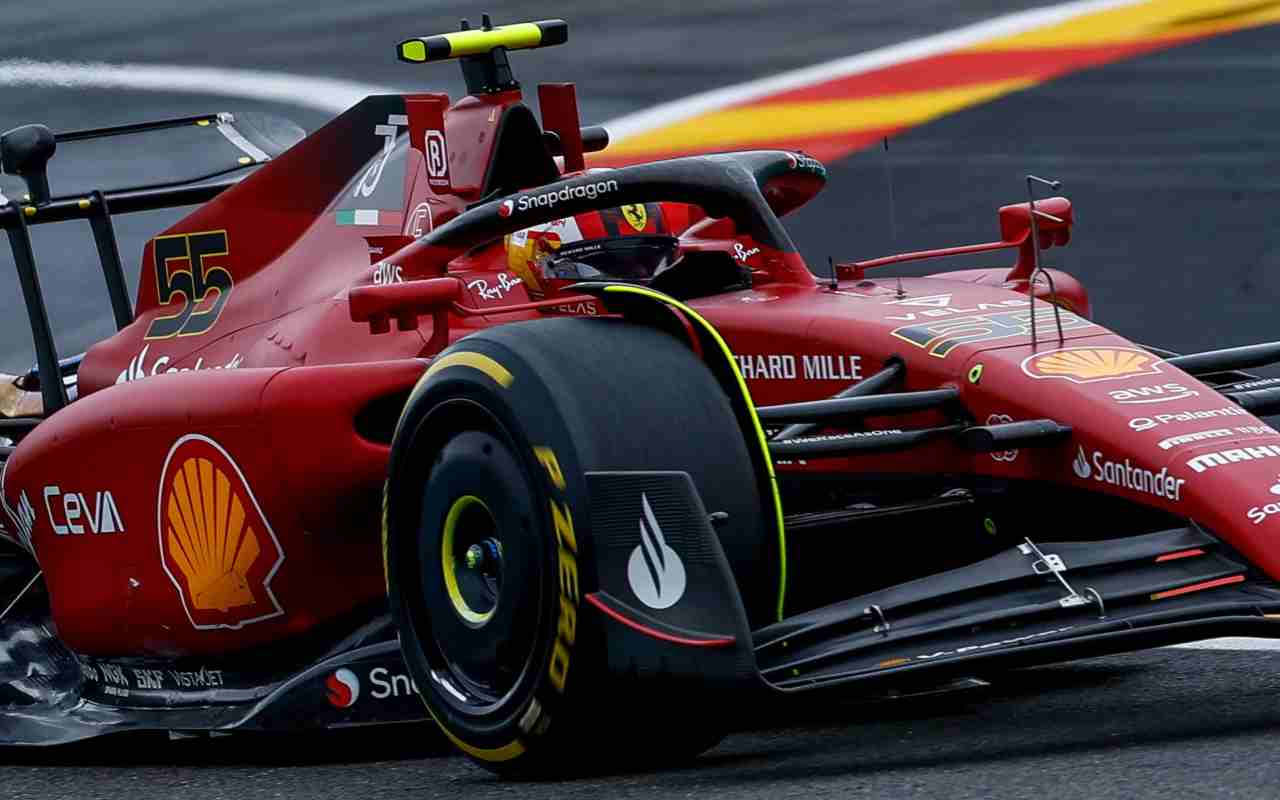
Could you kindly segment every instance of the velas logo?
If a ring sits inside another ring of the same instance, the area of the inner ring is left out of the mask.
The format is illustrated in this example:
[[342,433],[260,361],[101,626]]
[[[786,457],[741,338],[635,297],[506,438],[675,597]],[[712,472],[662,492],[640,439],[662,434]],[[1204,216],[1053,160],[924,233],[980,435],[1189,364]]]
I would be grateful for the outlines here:
[[941,308],[950,306],[952,294],[947,293],[938,295],[926,296],[904,299],[897,299],[883,302],[882,305],[893,305],[932,308]]
[[1063,349],[1048,353],[1030,356],[1023,360],[1021,366],[1023,372],[1032,378],[1041,379],[1060,378],[1076,383],[1086,383],[1124,378],[1140,375],[1160,374],[1159,359],[1150,353],[1128,348],[1082,348]]
[[284,552],[239,467],[222,447],[208,437],[192,434],[180,438],[171,449],[162,472],[157,524],[161,561],[193,626],[197,629],[237,628],[284,614],[269,585],[284,560]]
[[[617,191],[619,187],[618,180],[603,180],[596,182],[563,187],[557,190],[533,194],[519,195],[514,200],[514,210],[523,212],[533,208],[554,208],[557,204],[574,200],[594,200],[603,195]],[[508,211],[504,216],[508,216],[512,212]]]
[[342,668],[331,674],[325,681],[327,698],[330,704],[336,708],[343,709],[351,707],[359,699],[361,687],[357,676],[350,669]]
[[514,202],[510,199],[502,201],[502,202],[499,208],[499,215],[504,218],[508,217],[512,214],[514,207]]
[[642,515],[639,521],[640,543],[633,551],[628,562],[628,579],[633,592],[645,605],[658,610],[669,608],[681,599],[686,587],[686,572],[679,555],[667,545],[664,535],[646,495],[642,493]]

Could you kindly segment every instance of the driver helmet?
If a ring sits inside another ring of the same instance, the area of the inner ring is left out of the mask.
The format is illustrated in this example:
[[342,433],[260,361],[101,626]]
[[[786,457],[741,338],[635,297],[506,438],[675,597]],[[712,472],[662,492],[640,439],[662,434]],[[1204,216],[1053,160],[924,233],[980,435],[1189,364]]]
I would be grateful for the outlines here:
[[684,204],[656,203],[626,205],[588,212],[517,231],[504,237],[508,269],[521,279],[531,299],[541,299],[551,292],[580,281],[622,281],[645,284],[676,260],[677,236],[703,215],[695,208]]

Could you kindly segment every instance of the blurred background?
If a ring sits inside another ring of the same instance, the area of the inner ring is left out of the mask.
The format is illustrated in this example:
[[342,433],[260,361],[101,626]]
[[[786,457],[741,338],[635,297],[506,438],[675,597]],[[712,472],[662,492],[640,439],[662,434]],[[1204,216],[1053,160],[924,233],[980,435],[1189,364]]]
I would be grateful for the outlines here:
[[[1274,220],[1280,199],[1280,3],[1251,0],[1106,0],[1049,7],[1032,2],[854,2],[710,0],[695,3],[507,2],[481,6],[450,2],[228,0],[175,4],[158,0],[49,0],[4,8],[5,51],[0,56],[0,129],[40,121],[57,131],[216,111],[269,111],[312,131],[367,93],[429,89],[462,95],[460,72],[454,64],[413,66],[396,62],[394,46],[399,39],[457,29],[458,19],[489,11],[498,23],[562,16],[571,23],[568,45],[510,55],[531,104],[539,81],[576,81],[584,123],[615,122],[615,145],[596,163],[607,164],[686,151],[781,145],[806,149],[828,162],[828,189],[786,221],[812,268],[825,274],[827,256],[847,260],[998,238],[996,208],[1025,200],[1027,172],[1060,180],[1076,211],[1075,236],[1069,248],[1049,252],[1046,262],[1079,275],[1090,289],[1098,321],[1138,341],[1183,351],[1280,338],[1273,307],[1280,292],[1280,245]],[[73,355],[111,332],[110,314],[87,223],[73,222],[32,229],[61,355]],[[205,172],[203,142],[167,134],[61,146],[49,172],[55,195],[160,181]],[[0,255],[0,371],[25,371],[33,361],[28,326],[6,247]],[[131,289],[144,242],[186,213],[176,210],[115,218]],[[1005,258],[988,256],[956,261],[959,266],[1000,264]],[[901,275],[939,270],[933,263],[901,268]],[[11,196],[21,185],[0,175],[0,189]]]

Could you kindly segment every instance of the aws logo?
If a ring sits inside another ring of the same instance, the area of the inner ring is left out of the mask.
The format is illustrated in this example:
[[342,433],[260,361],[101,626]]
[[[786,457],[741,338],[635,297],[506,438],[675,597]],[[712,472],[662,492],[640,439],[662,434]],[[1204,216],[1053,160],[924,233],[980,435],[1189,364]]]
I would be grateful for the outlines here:
[[282,548],[238,467],[222,447],[208,437],[192,434],[180,438],[170,451],[162,475],[158,509],[159,547],[163,568],[172,582],[193,626],[198,629],[237,628],[281,615],[283,611],[269,587],[284,558]]

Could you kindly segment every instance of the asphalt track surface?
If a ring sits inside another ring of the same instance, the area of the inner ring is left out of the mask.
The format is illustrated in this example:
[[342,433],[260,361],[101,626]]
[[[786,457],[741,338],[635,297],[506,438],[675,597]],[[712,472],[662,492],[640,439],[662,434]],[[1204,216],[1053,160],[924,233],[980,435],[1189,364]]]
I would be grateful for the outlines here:
[[[52,751],[0,751],[0,797],[80,798],[629,797],[1155,797],[1276,797],[1280,790],[1275,744],[1280,727],[1280,651],[1162,650],[981,677],[991,685],[928,698],[760,710],[749,731],[735,734],[688,769],[548,785],[502,784],[460,758],[440,754],[423,726],[290,738],[179,741],[134,736]],[[883,154],[864,152],[832,166],[830,188],[789,223],[812,263],[994,238],[996,206],[1023,199],[1021,176],[1030,171],[1062,179],[1080,220],[1072,246],[1050,260],[1086,280],[1100,321],[1140,340],[1187,351],[1280,337],[1273,310],[1280,287],[1276,210],[1280,205],[1280,27],[1237,33],[1079,74],[953,115],[896,138],[889,153],[897,202],[898,235],[889,232]],[[936,2],[747,4],[711,1],[602,7],[595,2],[509,3],[500,9],[502,20],[564,16],[575,24],[570,46],[513,58],[523,81],[575,79],[588,120],[603,119],[687,94],[939,31],[1033,4]],[[404,36],[451,29],[455,18],[483,10],[451,4],[222,1],[214,9],[149,0],[100,4],[79,0],[49,0],[4,10],[5,58],[105,60],[252,67],[406,87],[459,88],[452,66],[418,74],[391,59],[391,44]],[[0,128],[36,120],[64,129],[228,108],[274,110],[312,129],[327,117],[317,111],[205,96],[96,90],[6,88],[0,95]],[[63,352],[72,353],[109,331],[107,308],[91,260],[91,241],[81,225],[37,229],[43,277]],[[182,166],[179,154],[156,151],[79,155],[60,152],[54,187],[115,186]],[[0,369],[24,369],[32,359],[8,260],[0,259]],[[179,216],[174,212],[118,220],[123,255],[135,262],[145,238]]]

